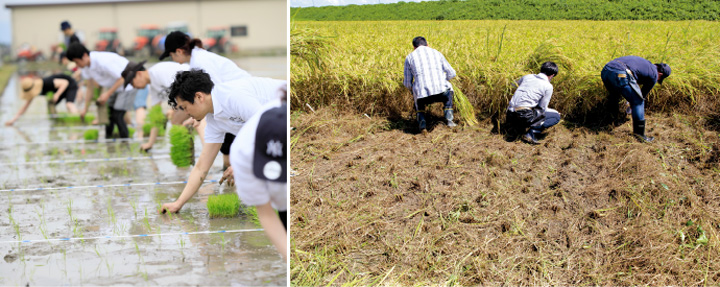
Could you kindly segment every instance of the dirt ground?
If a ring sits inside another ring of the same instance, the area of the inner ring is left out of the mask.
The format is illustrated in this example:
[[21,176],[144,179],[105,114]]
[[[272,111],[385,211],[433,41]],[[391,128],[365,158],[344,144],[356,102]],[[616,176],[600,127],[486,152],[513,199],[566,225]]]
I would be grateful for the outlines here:
[[500,134],[494,133],[491,121],[487,120],[476,127],[448,128],[436,122],[427,134],[417,134],[411,121],[392,121],[355,114],[337,114],[329,107],[313,113],[294,113],[291,118],[292,136],[291,162],[296,174],[291,180],[291,283],[298,285],[339,284],[470,285],[720,285],[720,254],[718,232],[720,228],[720,138],[707,119],[684,115],[649,114],[648,134],[657,138],[652,144],[641,144],[631,136],[631,121],[614,128],[590,129],[563,122],[550,130],[541,145],[533,146],[517,141],[509,142]]

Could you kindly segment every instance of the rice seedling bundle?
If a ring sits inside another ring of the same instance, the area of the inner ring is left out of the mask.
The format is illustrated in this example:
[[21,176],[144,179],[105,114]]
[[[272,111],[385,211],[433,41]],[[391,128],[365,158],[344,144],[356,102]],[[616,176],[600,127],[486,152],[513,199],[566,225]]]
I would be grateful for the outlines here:
[[87,123],[92,122],[95,118],[95,116],[91,114],[86,114],[85,116],[85,120],[84,122],[81,120],[79,115],[66,113],[64,112],[60,112],[62,113],[57,113],[53,119],[54,122],[59,123],[69,124],[82,123]]
[[169,129],[170,145],[171,143],[170,154],[173,164],[179,167],[186,167],[192,165],[194,158],[193,136],[187,128],[183,126],[174,125]]
[[143,131],[145,134],[149,134],[152,127],[157,127],[159,136],[165,136],[165,130],[167,119],[162,111],[162,109],[159,105],[151,108],[146,118],[146,122],[143,126]]
[[207,206],[209,214],[211,218],[220,217],[232,217],[236,216],[239,212],[240,208],[240,201],[236,193],[230,193],[228,194],[212,195],[208,197]]
[[84,132],[83,136],[85,140],[97,140],[99,136],[99,131],[96,129],[89,129]]

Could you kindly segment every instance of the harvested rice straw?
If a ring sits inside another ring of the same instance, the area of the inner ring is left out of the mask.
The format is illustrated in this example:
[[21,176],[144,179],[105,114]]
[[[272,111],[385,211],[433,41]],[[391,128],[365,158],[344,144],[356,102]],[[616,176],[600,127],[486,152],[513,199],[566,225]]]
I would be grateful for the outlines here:
[[454,104],[457,110],[461,117],[461,120],[470,126],[474,126],[474,125],[478,124],[475,114],[474,108],[467,98],[464,94],[456,85],[452,84],[454,93]]

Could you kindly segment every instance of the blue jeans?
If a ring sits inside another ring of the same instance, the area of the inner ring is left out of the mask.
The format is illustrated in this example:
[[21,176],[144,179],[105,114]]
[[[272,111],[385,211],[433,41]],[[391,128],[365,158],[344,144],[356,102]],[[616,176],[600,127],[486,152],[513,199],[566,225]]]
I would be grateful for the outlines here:
[[137,90],[136,95],[134,101],[134,109],[136,110],[139,108],[145,108],[149,89],[148,87],[145,88]]
[[[601,73],[601,77],[604,85],[610,94],[610,101],[614,101],[615,104],[619,100],[618,95],[620,95],[628,101],[631,107],[632,117],[633,121],[645,121],[644,112],[644,100],[635,91],[630,84],[630,77],[625,70],[620,70],[606,66],[605,66]],[[618,111],[609,111],[613,113]]]

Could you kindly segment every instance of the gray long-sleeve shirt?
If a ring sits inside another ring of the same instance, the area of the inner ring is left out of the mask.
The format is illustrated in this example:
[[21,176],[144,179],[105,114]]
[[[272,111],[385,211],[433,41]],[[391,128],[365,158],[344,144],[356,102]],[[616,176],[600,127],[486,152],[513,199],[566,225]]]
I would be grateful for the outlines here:
[[404,67],[404,86],[411,89],[415,100],[429,96],[442,93],[449,89],[452,90],[452,86],[448,81],[456,76],[454,70],[442,54],[436,50],[426,46],[419,46],[411,53],[406,57]]
[[509,103],[508,110],[515,112],[515,108],[520,107],[539,108],[543,113],[547,110],[553,91],[553,87],[546,74],[540,73],[538,74],[532,74],[524,76],[518,80],[518,87]]

